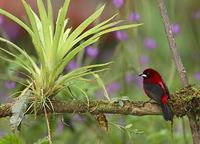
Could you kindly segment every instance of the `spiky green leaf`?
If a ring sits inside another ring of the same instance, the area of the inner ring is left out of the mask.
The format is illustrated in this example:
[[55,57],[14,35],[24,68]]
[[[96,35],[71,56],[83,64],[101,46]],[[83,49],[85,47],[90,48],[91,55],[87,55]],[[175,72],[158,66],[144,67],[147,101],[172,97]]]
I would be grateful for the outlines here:
[[98,84],[102,87],[104,94],[104,95],[107,99],[107,100],[111,101],[109,95],[108,97],[108,93],[103,82],[103,81],[98,74],[92,73],[93,75],[96,79]]
[[59,41],[62,34],[63,34],[62,31],[65,19],[69,5],[70,0],[65,0],[63,7],[59,10],[57,19],[56,23],[56,27],[54,36],[53,51],[54,56],[52,57],[56,57],[57,55],[57,50],[59,46]]
[[72,47],[71,43],[75,40],[73,39],[75,39],[95,20],[100,16],[104,9],[105,5],[104,5],[100,8],[93,14],[89,17],[82,23],[71,33],[69,37],[66,41],[64,46],[61,49],[59,53],[63,55],[60,56],[63,57]]
[[0,9],[0,14],[1,14],[7,17],[18,24],[19,25],[24,29],[32,36],[33,34],[33,32],[26,24],[16,17],[8,12],[2,9]]

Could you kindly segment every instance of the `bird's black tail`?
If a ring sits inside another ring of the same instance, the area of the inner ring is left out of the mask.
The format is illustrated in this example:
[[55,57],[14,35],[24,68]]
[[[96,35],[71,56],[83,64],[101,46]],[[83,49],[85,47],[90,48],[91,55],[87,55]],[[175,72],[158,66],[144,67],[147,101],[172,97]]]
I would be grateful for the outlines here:
[[167,104],[161,104],[162,112],[163,112],[163,116],[166,121],[172,121],[173,117],[173,114],[170,108]]

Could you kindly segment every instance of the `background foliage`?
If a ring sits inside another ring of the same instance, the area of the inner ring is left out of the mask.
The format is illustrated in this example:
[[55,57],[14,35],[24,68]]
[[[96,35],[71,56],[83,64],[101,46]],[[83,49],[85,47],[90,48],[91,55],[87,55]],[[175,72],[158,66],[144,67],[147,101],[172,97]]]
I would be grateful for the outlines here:
[[[171,93],[180,88],[180,84],[176,74],[175,68],[172,62],[170,53],[156,1],[151,0],[147,1],[127,0],[126,2],[114,0],[112,1],[100,1],[106,4],[106,7],[102,17],[94,22],[96,24],[119,11],[118,19],[125,19],[134,23],[144,23],[144,25],[136,29],[115,32],[104,36],[96,43],[88,47],[67,65],[64,72],[66,73],[74,69],[85,65],[113,61],[110,69],[101,75],[111,98],[121,98],[125,96],[132,100],[149,100],[145,97],[141,87],[141,79],[137,76],[145,67],[152,67],[160,71],[169,88]],[[67,125],[63,124],[61,115],[52,115],[50,121],[53,134],[53,142],[58,144],[67,143],[83,143],[92,144],[101,141],[104,143],[150,143],[154,144],[159,143],[182,143],[186,142],[191,143],[191,133],[186,119],[182,120],[177,118],[175,120],[172,134],[170,124],[164,121],[162,116],[147,116],[141,117],[118,115],[106,115],[109,122],[109,132],[101,132],[94,118],[89,114],[65,114],[64,119]],[[196,1],[177,1],[169,0],[167,3],[168,10],[172,24],[173,31],[176,37],[177,45],[187,71],[189,79],[191,84],[199,84],[200,76],[199,62],[200,30],[198,26],[200,21],[200,2]],[[10,135],[11,131],[8,118],[4,118],[0,120],[0,135],[5,139],[13,139],[19,143],[23,142],[27,144],[42,141],[46,134],[46,124],[44,118],[42,117],[27,116],[24,120],[21,128],[21,132],[17,134],[17,137]],[[0,102],[4,103],[12,100],[12,95],[16,90],[21,88],[20,84],[16,83],[16,75],[23,78],[23,74],[19,73],[19,69],[14,63],[8,64],[0,60],[0,74]],[[2,37],[6,37],[23,48],[37,60],[31,41],[25,32],[4,17],[0,16],[0,29]],[[92,0],[85,0],[81,2],[77,0],[72,0],[70,6],[68,15],[70,18],[70,25],[74,28],[94,11],[97,6],[102,3]],[[106,99],[102,95],[102,90],[94,81],[87,85],[80,82],[78,86],[86,91],[90,99]],[[0,8],[5,9],[24,20],[24,12],[19,1],[15,2],[16,11],[7,6],[13,3],[6,0],[1,0],[0,4]],[[85,99],[85,96],[72,87],[74,99]],[[55,14],[62,3],[53,1]],[[36,2],[29,0],[33,8],[36,8]],[[1,43],[1,45],[12,51],[9,46]],[[66,93],[62,93],[59,97],[66,99],[62,97]],[[131,128],[128,127],[129,124],[133,124]],[[80,8],[77,12],[77,7]],[[183,128],[183,121],[185,126]]]

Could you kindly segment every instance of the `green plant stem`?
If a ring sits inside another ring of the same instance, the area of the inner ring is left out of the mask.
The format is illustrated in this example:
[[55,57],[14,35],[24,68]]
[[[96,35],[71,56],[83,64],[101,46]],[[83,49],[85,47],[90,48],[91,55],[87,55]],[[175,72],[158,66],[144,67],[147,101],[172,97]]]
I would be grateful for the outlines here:
[[46,111],[46,106],[44,106],[44,110],[45,118],[47,126],[48,132],[48,138],[49,144],[52,144],[51,135],[51,131],[49,122],[48,118],[47,109]]

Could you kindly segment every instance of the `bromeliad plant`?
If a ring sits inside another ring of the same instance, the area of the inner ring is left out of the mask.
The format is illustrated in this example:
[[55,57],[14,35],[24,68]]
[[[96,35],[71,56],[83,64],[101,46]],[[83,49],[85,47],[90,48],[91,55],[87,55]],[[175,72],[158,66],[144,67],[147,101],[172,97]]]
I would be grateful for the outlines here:
[[[104,34],[115,31],[130,28],[137,27],[141,24],[133,24],[119,25],[123,22],[122,20],[116,21],[111,21],[117,16],[115,15],[108,19],[102,22],[90,29],[86,30],[87,27],[92,23],[100,16],[104,9],[105,5],[101,7],[89,17],[74,30],[72,32],[72,28],[67,27],[68,22],[68,18],[66,18],[66,13],[67,13],[70,0],[65,0],[63,7],[59,10],[55,26],[53,20],[53,12],[52,7],[51,0],[47,0],[47,7],[46,9],[42,0],[37,0],[39,16],[34,12],[28,3],[24,0],[22,0],[23,5],[25,9],[27,16],[30,22],[30,25],[25,24],[25,23],[13,15],[2,9],[0,9],[0,14],[1,14],[9,18],[25,29],[30,36],[39,59],[40,65],[38,66],[34,60],[24,50],[13,43],[1,37],[0,41],[4,42],[12,46],[16,50],[18,51],[18,54],[12,53],[6,49],[0,48],[1,52],[2,52],[8,56],[2,55],[1,54],[1,58],[9,62],[15,63],[23,68],[29,75],[28,84],[24,91],[23,91],[21,95],[29,94],[34,98],[36,102],[43,102],[50,97],[55,95],[64,88],[68,84],[72,81],[80,78],[103,70],[108,63],[105,64],[91,65],[78,68],[73,71],[66,74],[62,76],[62,73],[67,64],[81,51],[86,47],[94,43]],[[23,54],[23,57],[19,56]]]

